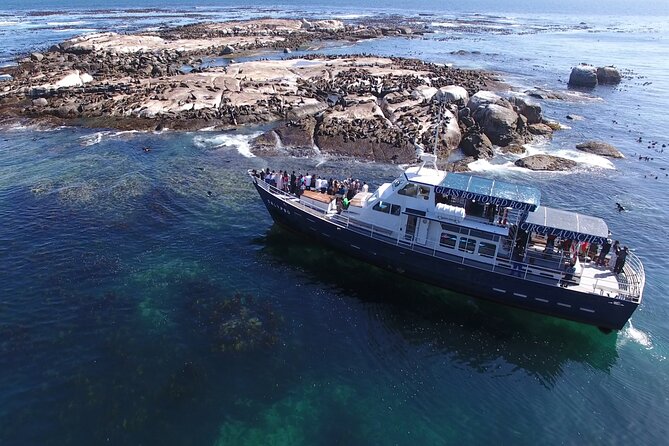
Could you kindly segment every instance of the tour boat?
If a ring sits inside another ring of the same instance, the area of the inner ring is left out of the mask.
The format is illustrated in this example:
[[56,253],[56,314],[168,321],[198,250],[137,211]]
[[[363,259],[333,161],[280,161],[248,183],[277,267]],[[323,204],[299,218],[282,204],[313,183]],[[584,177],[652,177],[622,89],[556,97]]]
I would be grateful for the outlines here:
[[411,166],[392,182],[383,184],[374,193],[358,192],[350,201],[311,189],[295,196],[264,181],[253,171],[248,172],[274,222],[364,261],[399,274],[446,289],[516,307],[596,326],[605,331],[621,329],[641,302],[645,279],[644,267],[638,257],[630,250],[620,273],[615,274],[605,260],[593,258],[597,247],[605,244],[610,233],[605,222],[599,218],[540,205],[540,191],[533,187],[459,173],[447,172],[437,169],[435,156],[426,154],[421,165]]

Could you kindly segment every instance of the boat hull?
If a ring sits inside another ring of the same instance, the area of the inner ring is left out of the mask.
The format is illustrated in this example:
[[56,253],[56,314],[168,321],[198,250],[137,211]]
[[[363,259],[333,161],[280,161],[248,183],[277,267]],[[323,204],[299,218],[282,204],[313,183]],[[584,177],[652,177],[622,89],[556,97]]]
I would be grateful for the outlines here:
[[637,303],[577,291],[551,284],[542,284],[499,272],[476,268],[462,263],[433,256],[431,249],[428,253],[418,251],[407,246],[377,239],[316,216],[273,194],[254,182],[256,188],[275,223],[308,236],[332,248],[374,265],[410,278],[464,294],[527,310],[596,326],[605,329],[619,330],[624,326],[637,307]]

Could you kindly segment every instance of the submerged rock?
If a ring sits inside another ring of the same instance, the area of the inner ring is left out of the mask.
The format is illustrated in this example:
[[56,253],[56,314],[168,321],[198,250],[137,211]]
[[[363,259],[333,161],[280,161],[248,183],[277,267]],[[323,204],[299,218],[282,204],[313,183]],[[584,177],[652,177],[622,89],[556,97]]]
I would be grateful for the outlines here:
[[575,161],[551,155],[539,154],[541,155],[532,155],[518,160],[514,163],[516,166],[538,171],[563,171],[571,169],[577,165]]
[[597,78],[599,84],[616,84],[620,83],[622,78],[620,73],[615,67],[611,66],[607,66],[605,67],[598,67],[596,72]]
[[598,82],[597,74],[597,70],[594,66],[585,64],[581,64],[581,65],[574,67],[571,72],[568,85],[574,87],[580,87],[593,88],[597,86]]
[[599,141],[588,141],[588,142],[577,144],[576,148],[581,151],[601,156],[616,158],[624,158],[624,156],[618,149],[611,145],[607,143]]

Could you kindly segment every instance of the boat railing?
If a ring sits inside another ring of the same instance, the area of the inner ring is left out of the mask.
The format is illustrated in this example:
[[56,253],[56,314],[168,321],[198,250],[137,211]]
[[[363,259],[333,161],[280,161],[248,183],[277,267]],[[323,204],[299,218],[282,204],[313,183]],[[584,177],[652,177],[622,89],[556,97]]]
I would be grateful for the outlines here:
[[628,253],[623,271],[622,279],[618,281],[618,288],[611,288],[598,279],[593,285],[593,292],[597,294],[606,295],[617,294],[620,299],[631,301],[636,303],[640,302],[645,284],[645,271],[642,263],[638,257],[630,251]]

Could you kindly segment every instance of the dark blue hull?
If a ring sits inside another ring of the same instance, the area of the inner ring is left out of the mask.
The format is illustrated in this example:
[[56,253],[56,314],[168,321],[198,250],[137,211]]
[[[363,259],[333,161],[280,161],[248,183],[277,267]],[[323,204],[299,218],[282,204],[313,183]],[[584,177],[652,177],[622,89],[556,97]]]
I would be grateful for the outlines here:
[[255,184],[257,190],[275,222],[311,237],[335,249],[374,265],[435,286],[499,303],[592,325],[605,329],[621,330],[637,307],[636,303],[575,291],[552,284],[544,284],[526,280],[500,272],[485,270],[454,261],[433,256],[431,249],[424,253],[408,246],[404,247],[391,240],[383,241],[315,216],[290,203],[276,197],[259,185]]

